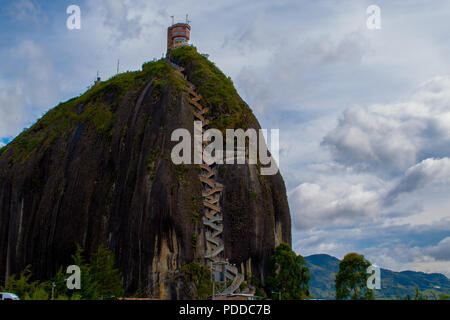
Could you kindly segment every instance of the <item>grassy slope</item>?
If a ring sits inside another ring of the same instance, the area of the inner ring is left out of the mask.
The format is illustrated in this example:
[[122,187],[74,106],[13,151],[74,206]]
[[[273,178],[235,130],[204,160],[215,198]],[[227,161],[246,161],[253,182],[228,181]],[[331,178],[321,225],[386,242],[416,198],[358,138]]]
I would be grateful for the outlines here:
[[92,87],[79,97],[73,98],[51,109],[30,128],[25,130],[6,146],[0,149],[0,156],[10,151],[14,161],[25,161],[32,154],[37,151],[41,153],[47,149],[55,139],[71,131],[80,124],[87,124],[93,126],[100,134],[109,135],[112,129],[115,117],[115,110],[122,100],[125,94],[133,87],[136,91],[141,89],[147,80],[153,77],[157,78],[153,84],[156,88],[163,87],[168,79],[179,88],[185,88],[184,82],[176,76],[172,69],[164,58],[157,61],[145,63],[141,71],[128,72],[117,75]]
[[[139,90],[150,77],[158,77],[154,85],[162,87],[169,78],[176,88],[186,89],[186,85],[174,72],[165,59],[161,59],[157,61],[145,63],[142,71],[128,72],[117,75],[91,88],[80,96],[62,103],[50,110],[30,128],[25,130],[10,143],[6,146],[0,149],[0,156],[11,149],[14,161],[24,161],[36,151],[40,152],[45,150],[56,139],[62,134],[69,132],[81,123],[87,123],[94,126],[99,133],[110,134],[114,123],[114,110],[121,101],[126,92],[132,88]],[[258,123],[248,105],[240,98],[230,78],[226,77],[214,64],[197,52],[196,48],[191,46],[183,46],[171,51],[171,55],[186,67],[194,70],[192,82],[196,85],[197,92],[202,95],[202,105],[210,108],[211,126],[220,130],[224,130],[228,128],[241,128],[245,129]],[[112,93],[116,94],[110,103],[105,102]],[[83,112],[78,112],[79,108],[83,108]]]
[[196,48],[192,46],[183,46],[170,51],[170,55],[186,68],[187,72],[193,71],[191,82],[196,86],[196,90],[202,97],[201,104],[210,109],[210,116],[214,119],[211,123],[211,127],[221,130],[229,128],[241,128],[246,129],[257,123],[256,119],[248,105],[240,98],[230,78],[225,76],[212,62],[197,52]]

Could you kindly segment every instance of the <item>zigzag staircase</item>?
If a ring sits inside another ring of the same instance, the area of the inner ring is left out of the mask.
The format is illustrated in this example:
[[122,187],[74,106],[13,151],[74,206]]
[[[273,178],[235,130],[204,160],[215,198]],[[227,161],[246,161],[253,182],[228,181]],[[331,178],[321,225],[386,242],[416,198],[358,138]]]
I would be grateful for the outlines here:
[[[206,164],[199,165],[202,170],[199,178],[202,183],[203,187],[202,193],[204,210],[203,224],[205,229],[206,243],[206,251],[203,257],[210,261],[213,265],[220,264],[224,266],[225,281],[232,280],[231,285],[218,294],[225,295],[234,294],[244,280],[244,276],[238,272],[238,268],[229,263],[224,257],[224,243],[221,237],[223,230],[223,218],[220,205],[220,200],[224,187],[213,179],[217,171],[217,166],[215,162],[210,165]],[[167,60],[188,85],[189,99],[189,103],[194,107],[194,116],[197,120],[202,122],[202,132],[208,129],[209,120],[204,115],[208,112],[208,108],[204,108],[199,102],[202,97],[195,92],[195,86],[187,80],[187,77],[183,74],[184,68],[169,57]],[[203,137],[202,146],[206,147],[208,142]]]

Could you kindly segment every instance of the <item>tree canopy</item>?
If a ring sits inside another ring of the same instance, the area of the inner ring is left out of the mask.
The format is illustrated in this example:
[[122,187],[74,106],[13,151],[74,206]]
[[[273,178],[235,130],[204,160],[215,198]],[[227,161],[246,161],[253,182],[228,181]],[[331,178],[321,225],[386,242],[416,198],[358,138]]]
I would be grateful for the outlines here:
[[368,278],[367,269],[371,264],[369,261],[365,259],[363,255],[351,252],[347,254],[339,264],[339,270],[335,277],[336,299],[368,300],[373,299],[373,290],[367,288],[367,280]]
[[267,292],[274,299],[304,299],[309,297],[310,295],[308,284],[310,277],[309,271],[306,265],[305,259],[300,255],[296,255],[296,254],[287,243],[281,243],[275,250],[275,254],[271,257],[272,267],[272,273],[265,280]]
[[10,276],[5,286],[1,287],[0,291],[15,293],[23,300],[46,300],[52,298],[52,290],[55,299],[64,300],[70,299],[73,300],[92,300],[113,298],[122,296],[124,292],[123,284],[119,270],[115,266],[115,258],[113,252],[101,245],[100,245],[95,253],[91,256],[90,263],[85,262],[83,255],[84,250],[78,245],[76,251],[72,256],[73,264],[79,266],[81,271],[81,289],[68,290],[66,280],[68,276],[65,272],[66,270],[61,267],[53,279],[44,281],[32,280],[32,266],[29,265],[20,273],[19,278],[15,275]]

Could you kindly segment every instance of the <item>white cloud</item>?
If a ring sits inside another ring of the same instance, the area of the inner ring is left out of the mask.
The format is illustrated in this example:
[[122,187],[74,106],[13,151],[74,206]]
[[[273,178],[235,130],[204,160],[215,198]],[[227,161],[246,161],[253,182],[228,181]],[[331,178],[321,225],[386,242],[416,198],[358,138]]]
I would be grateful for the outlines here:
[[450,157],[441,159],[426,159],[410,168],[400,177],[387,180],[372,173],[361,174],[353,170],[333,163],[321,163],[310,165],[309,170],[315,171],[315,176],[308,177],[315,182],[305,182],[300,184],[289,193],[290,206],[295,228],[302,230],[320,227],[345,226],[357,225],[361,222],[369,223],[375,221],[383,220],[389,224],[393,224],[396,220],[400,223],[404,223],[410,217],[414,215],[420,215],[421,220],[426,219],[439,219],[439,215],[435,217],[426,212],[422,212],[423,208],[418,207],[412,208],[407,203],[403,203],[400,195],[418,190],[441,185],[450,185]]
[[441,273],[450,278],[450,256],[449,252],[450,248],[450,238],[446,238],[434,246],[424,246],[426,247],[411,246],[407,244],[396,244],[384,247],[374,247],[365,249],[365,255],[371,262],[386,268],[396,271],[402,271],[409,270],[426,272],[431,273]]
[[23,96],[23,89],[18,83],[14,88],[2,89],[0,87],[0,137],[5,137],[12,136],[17,134],[21,126],[25,126],[26,121],[23,119],[30,119],[30,117],[27,117],[28,110],[26,106],[24,97]]
[[403,193],[409,193],[427,186],[431,184],[450,184],[450,158],[435,159],[431,158],[430,159],[426,159],[408,169],[403,177],[397,181],[395,185],[386,196],[386,202],[390,203]]
[[400,173],[417,162],[431,156],[450,156],[450,77],[435,77],[429,81],[425,82],[411,98],[409,102],[405,102],[371,106],[366,108],[356,106],[348,108],[343,114],[336,128],[331,131],[323,140],[323,144],[330,147],[337,161],[362,170],[379,170],[385,173]]
[[450,237],[447,237],[443,239],[436,245],[435,246],[431,246],[425,249],[425,253],[429,255],[437,260],[444,261],[450,261]]
[[[267,112],[278,112],[282,110],[298,110],[313,107],[300,104],[305,95],[309,95],[311,90],[316,90],[324,85],[318,82],[315,88],[317,74],[341,68],[353,67],[359,63],[366,51],[367,43],[361,33],[356,31],[350,31],[341,36],[320,35],[303,39],[291,37],[288,31],[284,37],[274,34],[273,38],[266,34],[266,40],[254,39],[261,31],[261,25],[256,24],[251,27],[257,31],[244,33],[245,37],[244,46],[258,46],[258,51],[246,54],[252,58],[240,70],[235,77],[237,85],[244,98],[251,102],[253,108],[260,117]],[[241,40],[242,36],[232,42],[243,50]],[[283,35],[287,30],[278,30]]]
[[9,51],[9,55],[14,66],[17,70],[15,73],[17,80],[22,86],[26,101],[31,106],[40,106],[46,108],[52,107],[56,100],[59,92],[58,79],[58,75],[54,69],[53,64],[48,54],[42,46],[35,41],[29,40],[25,40],[16,47]]
[[45,13],[36,1],[28,0],[17,0],[12,2],[14,3],[7,8],[7,13],[15,20],[20,22],[31,23],[35,24],[36,23],[47,23],[48,19]]
[[54,69],[53,65],[45,51],[42,47],[35,42],[30,40],[26,40],[21,42],[15,47],[4,51],[3,54],[9,63],[4,70],[10,77],[8,83],[5,78],[0,80],[0,137],[8,137],[17,135],[21,130],[32,122],[46,110],[56,104],[59,91],[58,80],[58,76]]
[[[319,162],[311,163],[307,168],[312,174],[302,176],[308,180],[299,183],[289,194],[290,206],[295,228],[302,230],[322,227],[359,225],[358,223],[383,219],[391,223],[403,223],[409,216],[416,215],[419,223],[424,223],[423,219],[439,219],[439,215],[430,215],[422,211],[418,202],[415,211],[402,201],[405,197],[398,196],[423,189],[432,188],[438,185],[450,185],[450,159],[444,155],[450,155],[450,77],[435,77],[421,85],[417,92],[412,95],[409,102],[373,105],[367,108],[355,106],[345,110],[336,128],[327,133],[322,144],[330,147],[337,163],[323,158]],[[407,197],[410,206],[418,201]]]
[[105,0],[99,1],[98,0],[91,4],[91,8],[97,7],[104,17],[103,24],[112,30],[112,36],[117,39],[120,40],[139,38],[141,34],[143,27],[142,19],[144,18],[141,10],[145,8],[143,3],[128,1]]
[[323,226],[329,227],[334,225],[347,226],[354,225],[363,219],[375,216],[380,208],[380,203],[379,194],[375,191],[367,190],[363,184],[353,184],[337,179],[333,182],[330,178],[325,184],[321,185],[313,183],[302,183],[289,194],[291,209],[291,214],[293,218],[295,228],[300,230]]

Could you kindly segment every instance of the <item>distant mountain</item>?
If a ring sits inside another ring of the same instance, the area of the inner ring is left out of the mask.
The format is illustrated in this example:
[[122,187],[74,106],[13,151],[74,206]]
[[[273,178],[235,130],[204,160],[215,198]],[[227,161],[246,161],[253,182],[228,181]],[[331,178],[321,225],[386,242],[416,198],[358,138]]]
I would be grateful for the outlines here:
[[[408,271],[396,272],[381,268],[381,290],[375,290],[375,299],[397,299],[398,296],[401,300],[409,294],[412,298],[415,292],[415,288],[418,287],[422,294],[431,298],[435,295],[450,294],[450,281],[445,275],[436,273],[431,274],[420,272]],[[327,254],[318,254],[305,257],[311,276],[309,287],[312,294],[315,298],[330,299],[335,299],[335,289],[334,284],[335,276],[339,269],[339,264],[340,260]]]

